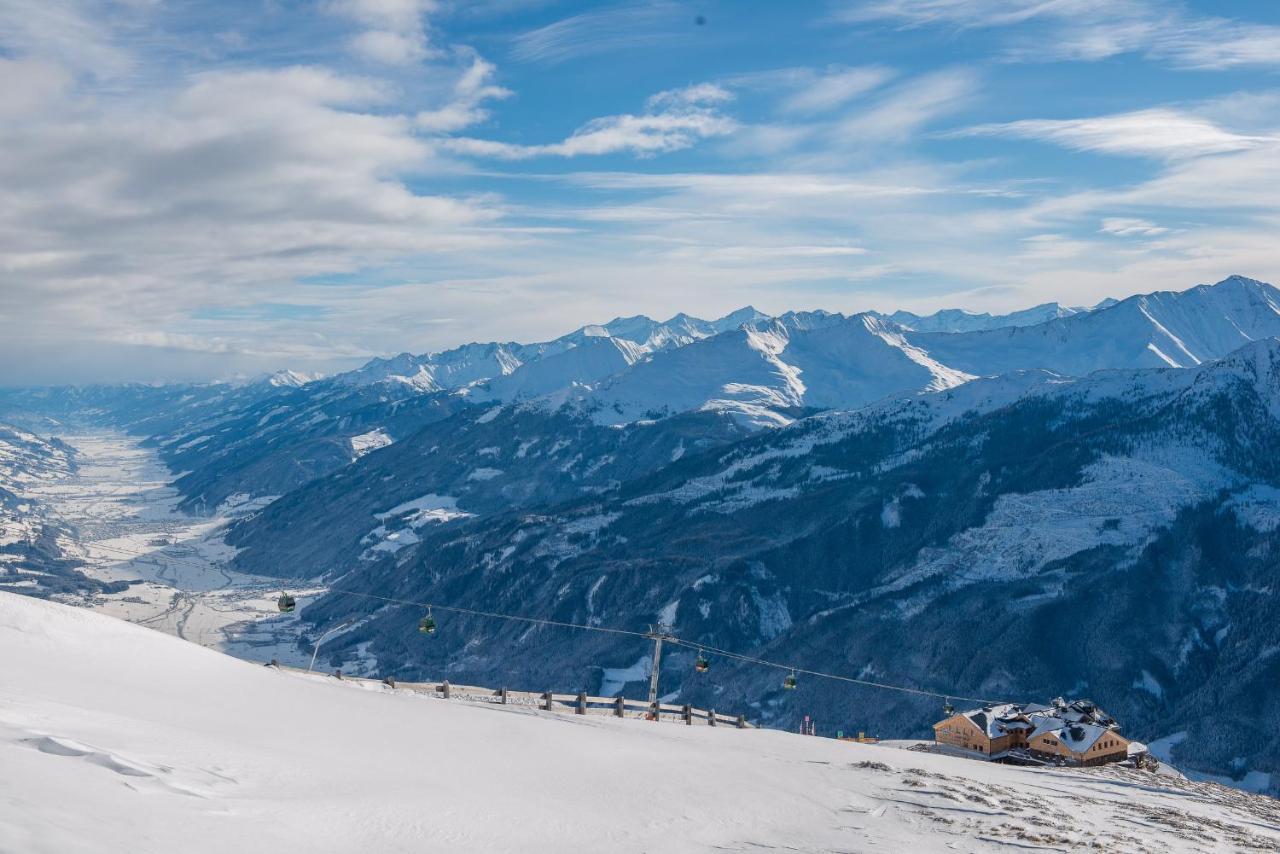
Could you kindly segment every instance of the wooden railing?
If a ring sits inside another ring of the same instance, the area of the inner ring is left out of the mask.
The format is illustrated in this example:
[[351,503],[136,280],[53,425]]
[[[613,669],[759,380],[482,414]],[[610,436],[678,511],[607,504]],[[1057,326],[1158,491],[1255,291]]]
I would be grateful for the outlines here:
[[[445,699],[461,699],[474,702],[533,707],[546,711],[582,715],[597,715],[716,726],[721,725],[743,729],[753,728],[743,715],[731,716],[687,705],[656,703],[620,697],[597,697],[581,693],[529,692],[498,688],[453,684],[447,681],[433,682],[402,682],[389,677],[381,680],[335,674],[334,678],[355,683],[361,683],[433,696]],[[287,672],[322,674],[273,662],[271,666]]]

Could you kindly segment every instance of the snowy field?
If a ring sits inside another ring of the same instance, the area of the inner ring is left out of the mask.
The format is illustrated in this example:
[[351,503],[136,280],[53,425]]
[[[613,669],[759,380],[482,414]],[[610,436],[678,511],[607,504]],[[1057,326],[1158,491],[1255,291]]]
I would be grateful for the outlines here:
[[113,852],[513,852],[609,851],[974,852],[1101,850],[1112,852],[1226,852],[1280,848],[1280,802],[1213,785],[1123,769],[1082,771],[1034,770],[778,732],[559,715],[514,707],[482,706],[276,671],[86,610],[0,593],[0,851],[30,854]]
[[[60,436],[77,451],[78,473],[30,485],[25,493],[48,504],[54,513],[78,530],[80,540],[67,549],[85,560],[84,574],[104,581],[135,580],[126,592],[88,597],[81,605],[249,659],[306,663],[305,654],[296,649],[297,615],[279,615],[274,602],[280,592],[279,581],[233,572],[224,565],[235,553],[221,538],[226,527],[233,519],[262,507],[264,501],[232,500],[211,517],[190,516],[175,510],[180,497],[170,484],[174,478],[152,449],[142,447],[137,438],[107,430]],[[289,591],[299,596],[300,606],[320,591]]]

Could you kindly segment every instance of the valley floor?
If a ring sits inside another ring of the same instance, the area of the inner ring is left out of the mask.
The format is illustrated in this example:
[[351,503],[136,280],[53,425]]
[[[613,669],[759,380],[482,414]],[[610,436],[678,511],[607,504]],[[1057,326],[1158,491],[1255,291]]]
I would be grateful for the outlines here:
[[[230,502],[211,517],[189,516],[177,510],[180,494],[170,485],[174,478],[153,449],[144,447],[139,439],[116,431],[96,430],[59,436],[77,450],[78,471],[67,479],[42,483],[27,490],[30,496],[48,504],[59,517],[79,531],[78,543],[64,543],[70,553],[85,560],[84,574],[101,581],[136,581],[124,593],[87,595],[81,605],[248,659],[306,663],[306,655],[296,648],[297,617],[279,615],[274,602],[280,591],[277,580],[231,572],[225,564],[235,553],[221,538],[230,521],[263,505],[261,501]],[[290,591],[302,597],[320,590]]]
[[0,851],[33,854],[76,852],[390,852],[435,849],[459,852],[652,851],[934,852],[1061,851],[1092,847],[1111,852],[1280,851],[1280,802],[1205,783],[1116,768],[1074,771],[1025,769],[777,732],[545,714],[527,708],[479,706],[264,668],[80,609],[0,592]]

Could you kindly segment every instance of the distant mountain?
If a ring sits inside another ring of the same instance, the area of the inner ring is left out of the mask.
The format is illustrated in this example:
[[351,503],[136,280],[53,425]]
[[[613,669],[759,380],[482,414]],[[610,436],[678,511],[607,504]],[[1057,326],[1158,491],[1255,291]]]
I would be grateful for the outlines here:
[[[681,314],[661,323],[639,315],[585,327],[548,342],[470,344],[440,353],[373,360],[362,368],[324,380],[286,372],[249,385],[126,386],[0,393],[0,411],[46,418],[97,417],[154,440],[173,469],[189,473],[178,482],[187,510],[212,510],[233,494],[278,495],[347,466],[369,451],[406,438],[427,425],[473,405],[528,401],[551,410],[567,405],[603,424],[622,424],[704,409],[727,413],[749,428],[775,427],[820,409],[859,407],[878,398],[946,388],[978,377],[1036,368],[1077,376],[1099,369],[1168,365],[1187,366],[1218,358],[1247,341],[1280,333],[1280,291],[1260,282],[1234,276],[1216,285],[1135,297],[1080,313],[1051,305],[984,321],[997,328],[951,332],[921,332],[875,314],[846,316],[824,312],[791,312],[772,319],[749,307],[710,322]],[[956,312],[941,312],[923,327],[942,328]],[[1016,326],[1042,315],[1051,318],[1035,325]]]
[[1183,292],[1163,292],[1134,296],[1101,309],[1032,326],[1003,328],[965,334],[915,333],[907,338],[935,359],[959,371],[979,375],[993,375],[1026,368],[1041,368],[1076,376],[1108,368],[1165,367],[1191,367],[1218,359],[1247,343],[1280,334],[1280,289],[1255,280],[1234,276],[1213,286],[1201,285]]
[[[551,341],[529,344],[510,342],[475,343],[436,353],[417,355],[403,353],[391,359],[373,359],[361,368],[336,376],[338,382],[352,386],[391,381],[403,382],[422,392],[457,390],[479,382],[508,376],[523,368],[530,369],[542,360],[562,356],[577,348],[589,345],[595,350],[605,342],[613,340],[615,349],[635,356],[680,347],[767,317],[749,306],[712,321],[703,320],[681,313],[662,323],[641,315],[615,319],[606,324],[585,326]],[[587,375],[565,373],[565,384],[599,378],[584,359],[582,366],[588,368]],[[560,371],[564,372],[566,362],[561,362]]]
[[[1040,368],[1076,377],[1107,368],[1190,367],[1219,358],[1250,341],[1280,334],[1280,290],[1259,281],[1233,276],[1216,285],[1133,297],[1089,311],[1064,310],[1053,304],[997,319],[1001,325],[975,331],[928,332],[909,329],[874,313],[848,316],[802,312],[756,321],[689,346],[642,359],[577,396],[601,423],[621,423],[703,408],[732,412],[745,423],[760,427],[787,424],[797,411],[857,407],[886,396],[949,388],[976,377]],[[1052,318],[1033,325],[1015,325],[1044,314]]]
[[[1091,309],[1079,307],[1065,307],[1053,301],[1027,309],[1004,315],[993,315],[986,313],[975,313],[957,309],[947,309],[923,316],[905,311],[897,311],[888,315],[877,315],[910,331],[948,333],[982,331],[1006,327],[1030,326],[1086,312]],[[1107,307],[1101,303],[1098,307]]]

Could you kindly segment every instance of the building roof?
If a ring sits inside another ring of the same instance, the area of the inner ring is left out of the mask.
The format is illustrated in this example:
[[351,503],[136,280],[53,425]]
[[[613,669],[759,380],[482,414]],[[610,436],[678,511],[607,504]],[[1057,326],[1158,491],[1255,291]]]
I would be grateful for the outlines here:
[[1108,727],[1084,723],[1069,723],[1065,725],[1060,725],[1058,730],[1051,732],[1061,743],[1074,753],[1084,753],[1091,749],[1102,736],[1114,732]]
[[1004,704],[993,706],[988,706],[960,713],[986,734],[988,738],[997,738],[1015,730],[1029,730],[1033,726],[1022,712],[1022,706],[1015,704]]
[[1091,701],[1086,699],[1067,701],[1059,696],[1046,705],[1037,703],[991,705],[959,713],[992,740],[1015,731],[1028,731],[1028,739],[1047,733],[1055,733],[1057,738],[1075,752],[1086,752],[1105,732],[1118,732],[1119,727],[1115,720]]

